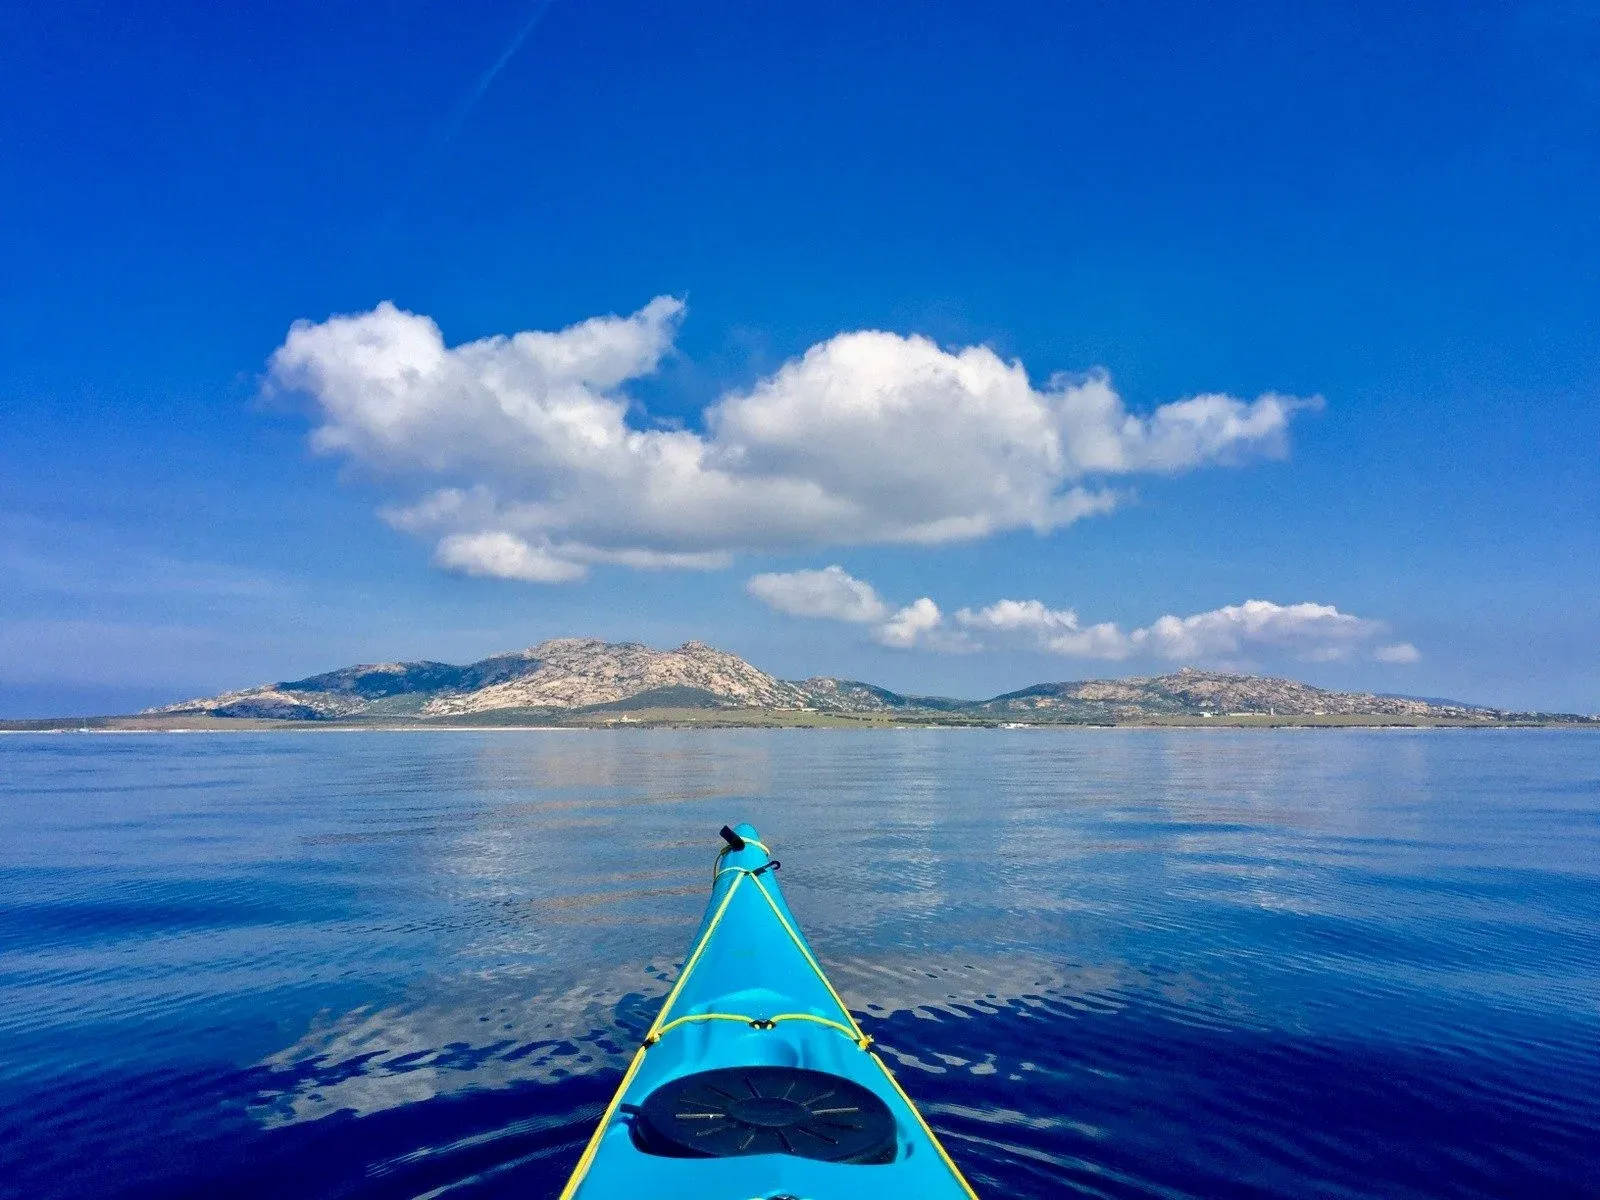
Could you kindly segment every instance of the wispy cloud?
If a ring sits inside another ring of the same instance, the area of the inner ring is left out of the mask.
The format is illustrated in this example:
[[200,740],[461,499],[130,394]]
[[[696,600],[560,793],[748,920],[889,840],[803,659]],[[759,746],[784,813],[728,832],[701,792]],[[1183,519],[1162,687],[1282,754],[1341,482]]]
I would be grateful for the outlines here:
[[964,652],[982,649],[1020,649],[1075,658],[1116,661],[1142,657],[1185,662],[1237,663],[1257,653],[1273,653],[1307,661],[1332,661],[1363,657],[1390,664],[1414,664],[1421,655],[1411,643],[1383,643],[1388,626],[1382,621],[1354,616],[1331,605],[1312,603],[1282,604],[1256,599],[1186,616],[1165,615],[1142,627],[1126,629],[1114,622],[1085,623],[1072,608],[1051,607],[1038,600],[1001,599],[981,608],[962,607],[949,617],[927,596],[893,612],[875,588],[835,565],[823,569],[753,576],[746,591],[776,611],[792,615],[847,621],[869,626],[874,639],[887,646]]
[[292,582],[274,573],[184,557],[128,544],[92,528],[0,513],[0,571],[13,593],[26,591],[68,598],[157,598],[165,596],[204,597],[240,600],[281,598],[295,589]]
[[1046,532],[1115,508],[1126,496],[1121,479],[1284,456],[1293,415],[1320,402],[1269,393],[1250,401],[1207,392],[1138,414],[1129,411],[1103,371],[1033,385],[1023,365],[982,346],[946,349],[925,338],[877,331],[845,332],[809,348],[748,389],[729,392],[706,404],[697,429],[640,428],[630,423],[629,382],[652,375],[672,348],[685,305],[664,295],[629,316],[599,316],[555,332],[529,331],[448,347],[434,321],[384,303],[369,312],[295,325],[270,362],[269,388],[309,397],[316,419],[313,448],[360,464],[389,482],[396,499],[384,512],[395,525],[437,542],[436,561],[447,568],[541,582],[580,578],[592,562],[699,568],[722,565],[734,554],[834,545],[946,543],[1022,528]]
[[1377,661],[1395,664],[1411,664],[1420,661],[1420,653],[1414,645],[1408,642],[1401,642],[1378,647],[1372,654]]
[[232,646],[236,636],[224,630],[180,623],[102,620],[71,618],[19,618],[0,621],[0,681],[114,684],[138,683],[155,686],[189,686],[195,673],[191,664],[198,659],[214,658]]

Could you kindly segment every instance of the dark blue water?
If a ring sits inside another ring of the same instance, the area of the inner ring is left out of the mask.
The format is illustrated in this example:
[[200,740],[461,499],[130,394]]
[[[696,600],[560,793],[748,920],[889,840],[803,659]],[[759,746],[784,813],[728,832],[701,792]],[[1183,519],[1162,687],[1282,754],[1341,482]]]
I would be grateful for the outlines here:
[[1289,732],[1201,730],[12,736],[0,738],[0,1191],[19,1196],[534,1197],[554,1195],[660,999],[704,905],[715,828],[748,817],[770,835],[791,903],[833,977],[980,1191],[991,1197],[1571,1196],[1600,1194],[1600,742],[1588,731]]

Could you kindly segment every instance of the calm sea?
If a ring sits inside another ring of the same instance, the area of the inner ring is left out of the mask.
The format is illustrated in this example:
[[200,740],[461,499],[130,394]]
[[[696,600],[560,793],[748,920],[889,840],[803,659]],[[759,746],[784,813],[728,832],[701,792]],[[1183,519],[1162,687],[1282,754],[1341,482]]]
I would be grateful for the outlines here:
[[831,974],[980,1191],[991,1197],[1600,1196],[1600,735],[1582,731],[944,731],[360,733],[0,736],[0,1192],[21,1196],[465,1197],[554,1195],[672,977],[705,902],[716,828],[749,818],[775,846],[789,900]]

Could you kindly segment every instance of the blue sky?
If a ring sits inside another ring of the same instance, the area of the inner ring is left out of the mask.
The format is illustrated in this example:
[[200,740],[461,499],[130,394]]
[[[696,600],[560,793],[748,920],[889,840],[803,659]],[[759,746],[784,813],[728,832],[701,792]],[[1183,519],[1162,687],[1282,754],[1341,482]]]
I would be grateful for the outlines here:
[[[1346,686],[1585,711],[1600,710],[1600,82],[1600,25],[1585,5],[902,5],[396,3],[12,8],[0,32],[0,713],[108,712],[365,660],[472,657],[573,633],[667,645],[702,637],[782,675],[845,674],[904,689],[979,696],[1031,683],[1219,662]],[[529,330],[550,337],[458,346]]]

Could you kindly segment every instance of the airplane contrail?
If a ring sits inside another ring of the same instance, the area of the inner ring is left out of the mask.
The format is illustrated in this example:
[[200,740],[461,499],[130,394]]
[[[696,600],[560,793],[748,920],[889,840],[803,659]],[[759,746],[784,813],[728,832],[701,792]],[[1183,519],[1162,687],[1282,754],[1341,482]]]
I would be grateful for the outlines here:
[[518,30],[498,57],[476,81],[445,126],[436,143],[441,147],[449,143],[459,131],[472,111],[547,13],[554,0],[536,0],[531,15]]
[[476,80],[445,121],[424,140],[388,193],[388,202],[368,229],[368,236],[381,242],[393,237],[403,212],[414,198],[425,169],[448,147],[494,82],[515,56],[550,9],[554,0],[535,0],[529,15],[494,61]]

